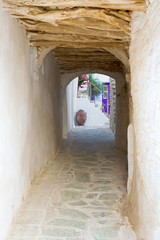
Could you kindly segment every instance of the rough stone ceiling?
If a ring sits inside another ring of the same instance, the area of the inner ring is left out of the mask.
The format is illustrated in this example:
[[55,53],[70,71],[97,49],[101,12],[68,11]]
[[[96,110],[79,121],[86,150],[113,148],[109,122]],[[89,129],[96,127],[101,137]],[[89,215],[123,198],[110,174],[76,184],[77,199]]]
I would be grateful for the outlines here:
[[40,53],[47,49],[54,49],[55,58],[62,72],[72,72],[79,71],[83,69],[95,69],[109,71],[119,71],[122,67],[121,61],[125,66],[127,71],[129,71],[128,55],[128,51],[130,40],[130,27],[132,11],[145,11],[147,7],[146,0],[4,0],[4,8],[10,11],[12,16],[16,17],[21,25],[25,27],[27,31],[27,36],[30,40],[31,46],[36,46]]

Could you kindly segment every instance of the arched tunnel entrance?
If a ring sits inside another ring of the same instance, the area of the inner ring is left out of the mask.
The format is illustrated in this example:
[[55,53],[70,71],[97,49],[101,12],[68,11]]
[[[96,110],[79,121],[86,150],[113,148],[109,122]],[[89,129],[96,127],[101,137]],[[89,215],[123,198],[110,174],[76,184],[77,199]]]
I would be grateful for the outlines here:
[[[113,76],[109,79],[113,79],[114,76],[115,78],[115,83],[116,89],[115,87],[116,96],[115,94],[116,100],[115,110],[111,111],[111,116],[112,120],[111,124],[111,128],[114,128],[113,131],[115,135],[115,142],[116,146],[122,150],[127,153],[127,132],[129,120],[129,99],[128,84],[126,80],[125,74],[124,74],[120,72],[118,73],[113,73],[108,76]],[[72,81],[76,76],[76,72],[75,74],[66,74],[62,75],[62,81],[61,81],[63,92],[62,94],[63,96],[63,137],[67,139],[67,134],[68,132],[67,127],[68,127],[67,123],[69,119],[67,121],[67,102],[66,97],[67,91],[66,93],[67,87]],[[98,71],[100,75],[102,72],[104,77],[105,75],[106,71]],[[83,72],[79,72],[79,76],[82,76]],[[73,121],[74,116],[73,111],[72,114],[72,119]],[[116,111],[115,114],[116,117],[112,116],[114,115],[113,111]],[[70,100],[70,101],[74,102],[75,100],[74,99]],[[74,126],[74,123],[72,122],[71,125]],[[72,89],[71,92],[68,88],[68,92],[69,90],[71,95]],[[113,124],[113,117],[115,122]],[[74,86],[74,91],[76,91],[75,87]],[[91,72],[94,73],[94,71]],[[71,129],[70,126],[69,129]]]
[[[112,128],[112,131],[115,132],[116,112],[116,87],[115,80],[101,74],[84,74],[78,77],[71,81],[66,88],[67,112],[68,131],[70,131],[73,127],[77,126],[96,127],[105,127]],[[77,122],[76,115],[77,112],[83,110],[84,114],[82,117],[82,122]]]

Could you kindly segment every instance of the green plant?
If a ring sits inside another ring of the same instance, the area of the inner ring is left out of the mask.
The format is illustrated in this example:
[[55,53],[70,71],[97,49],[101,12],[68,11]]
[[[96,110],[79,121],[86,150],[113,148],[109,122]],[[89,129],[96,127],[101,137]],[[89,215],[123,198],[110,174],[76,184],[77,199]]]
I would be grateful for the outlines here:
[[104,111],[104,109],[106,105],[107,104],[102,103],[101,110]]
[[96,95],[97,96],[101,94],[103,85],[98,79],[94,78],[92,74],[89,74],[89,83],[93,83],[89,85],[91,85],[92,94],[94,91],[94,95]]
[[80,76],[78,80],[78,89],[82,87],[88,80],[88,78],[86,74],[84,74]]

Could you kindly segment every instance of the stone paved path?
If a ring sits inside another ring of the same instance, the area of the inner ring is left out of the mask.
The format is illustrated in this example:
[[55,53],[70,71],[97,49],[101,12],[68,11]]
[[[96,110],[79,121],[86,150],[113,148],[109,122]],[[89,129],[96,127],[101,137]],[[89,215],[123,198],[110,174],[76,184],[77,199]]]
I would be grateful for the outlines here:
[[113,136],[110,130],[102,129],[88,129],[81,127],[74,129],[70,134],[69,140],[63,143],[63,149],[54,160],[53,159],[35,180],[28,196],[24,202],[13,222],[8,240],[121,240],[137,240],[129,225],[126,219],[121,218],[120,211],[120,198],[126,194],[127,171],[126,168],[126,157],[118,150],[114,146],[114,141]]

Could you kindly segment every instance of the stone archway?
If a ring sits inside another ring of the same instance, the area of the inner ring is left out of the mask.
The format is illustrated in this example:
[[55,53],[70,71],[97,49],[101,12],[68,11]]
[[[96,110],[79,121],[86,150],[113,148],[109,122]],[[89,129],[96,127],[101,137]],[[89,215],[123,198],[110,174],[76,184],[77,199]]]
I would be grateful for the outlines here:
[[[75,77],[79,76],[84,73],[98,73],[110,76],[116,80],[116,90],[117,94],[116,101],[116,123],[115,140],[116,146],[126,152],[128,147],[127,140],[127,132],[129,121],[129,101],[128,97],[129,95],[126,80],[125,73],[121,72],[109,72],[101,70],[95,70],[97,71],[91,70],[90,72],[87,68],[86,72],[85,70],[73,73],[66,73],[62,75],[61,76],[61,97],[62,105],[65,104],[65,91],[67,86]],[[67,131],[66,127],[64,127],[64,133],[65,139],[67,136]],[[66,120],[63,124],[64,124],[64,126],[67,126]],[[66,117],[62,118],[65,119],[65,118]]]

